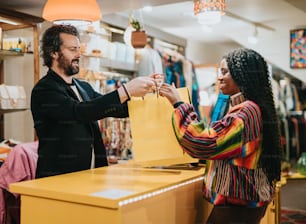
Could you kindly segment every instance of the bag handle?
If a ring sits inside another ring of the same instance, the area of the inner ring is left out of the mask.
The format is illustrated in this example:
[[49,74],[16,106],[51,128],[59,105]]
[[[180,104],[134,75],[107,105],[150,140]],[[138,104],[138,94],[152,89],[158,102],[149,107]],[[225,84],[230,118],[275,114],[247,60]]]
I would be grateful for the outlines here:
[[[156,95],[156,99],[160,98],[159,97],[159,95],[158,91],[155,91],[155,92],[145,95],[147,96],[139,97],[131,97],[131,100],[145,100],[145,98],[150,97],[153,95]],[[191,97],[188,87],[181,87],[177,89],[183,88],[181,89],[186,88],[187,88],[188,103],[192,103],[191,98]]]

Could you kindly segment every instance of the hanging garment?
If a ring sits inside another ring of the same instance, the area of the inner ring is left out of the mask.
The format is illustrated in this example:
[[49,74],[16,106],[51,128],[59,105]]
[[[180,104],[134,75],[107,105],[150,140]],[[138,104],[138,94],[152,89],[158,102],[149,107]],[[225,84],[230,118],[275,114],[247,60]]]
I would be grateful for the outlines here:
[[[34,179],[36,170],[36,164],[38,156],[37,153],[38,145],[38,141],[35,142],[23,143],[17,145],[12,149],[4,163],[0,169],[0,223],[2,224],[9,214],[6,214],[6,210],[13,211],[18,214],[18,207],[14,209],[15,206],[19,204],[20,199],[18,194],[10,193],[9,191],[9,184],[22,181]],[[10,204],[6,204],[6,201],[4,197],[4,192],[9,193],[10,199],[11,197]],[[12,217],[18,222],[19,217]]]
[[176,85],[177,81],[176,77],[174,73],[174,65],[173,67],[174,61],[173,63],[172,58],[170,55],[168,59],[164,59],[166,60],[165,64],[165,68],[166,82],[167,83],[171,85],[173,84]]
[[229,106],[229,101],[230,97],[221,93],[219,93],[218,96],[217,101],[212,112],[211,121],[212,122],[219,120],[225,115],[228,110]]
[[183,64],[182,60],[181,60],[174,62],[173,67],[174,73],[176,77],[176,87],[178,88],[182,87],[186,87],[186,83],[185,78],[183,72]]
[[[194,77],[193,67],[193,63],[191,61],[187,60],[183,60],[183,73],[185,78],[186,84],[186,86],[190,92],[191,95],[192,86],[194,81],[195,78],[196,80],[196,77]],[[196,81],[197,83],[197,80]]]
[[192,97],[192,103],[194,107],[195,111],[199,117],[200,119],[201,115],[199,109],[199,103],[200,99],[199,92],[199,85],[198,80],[196,74],[194,65],[192,64],[192,94],[191,99]]
[[138,74],[140,76],[147,76],[154,73],[163,74],[163,68],[162,61],[161,57],[157,51],[149,47],[146,47],[146,48],[138,50],[139,55]]

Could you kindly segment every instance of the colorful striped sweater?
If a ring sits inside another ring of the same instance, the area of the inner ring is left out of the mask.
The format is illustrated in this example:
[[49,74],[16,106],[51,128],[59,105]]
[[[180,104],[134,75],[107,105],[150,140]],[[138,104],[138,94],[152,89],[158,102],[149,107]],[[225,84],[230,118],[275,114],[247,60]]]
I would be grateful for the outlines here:
[[262,169],[257,167],[262,148],[262,128],[263,128],[261,111],[258,105],[251,101],[247,100],[231,108],[229,112],[220,120],[213,123],[209,126],[202,121],[199,121],[192,105],[188,104],[182,104],[175,109],[172,118],[173,127],[177,138],[184,151],[193,157],[208,161],[204,177],[204,182],[203,189],[204,197],[214,204],[218,205],[223,204],[231,204],[246,205],[252,207],[258,207],[269,203],[272,199],[273,193],[273,189]]

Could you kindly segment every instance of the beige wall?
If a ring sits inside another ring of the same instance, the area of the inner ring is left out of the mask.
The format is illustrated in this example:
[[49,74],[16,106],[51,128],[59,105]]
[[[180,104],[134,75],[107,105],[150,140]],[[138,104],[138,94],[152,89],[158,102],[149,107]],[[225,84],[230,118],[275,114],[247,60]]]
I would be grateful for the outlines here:
[[218,64],[220,61],[223,55],[224,55],[230,50],[241,46],[237,44],[218,43],[211,45],[213,44],[204,44],[199,42],[195,42],[189,41],[187,43],[186,53],[186,57],[192,61],[195,65],[200,64]]

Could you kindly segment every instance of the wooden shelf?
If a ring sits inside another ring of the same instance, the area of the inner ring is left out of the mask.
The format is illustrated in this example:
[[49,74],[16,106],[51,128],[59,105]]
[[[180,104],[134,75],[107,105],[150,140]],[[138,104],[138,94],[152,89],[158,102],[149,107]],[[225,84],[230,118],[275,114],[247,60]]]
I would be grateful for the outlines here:
[[133,63],[129,63],[121,61],[118,61],[107,58],[101,57],[103,56],[89,55],[83,54],[82,56],[86,58],[90,58],[90,57],[94,58],[98,58],[100,61],[100,67],[104,67],[116,70],[121,70],[134,72],[138,71],[138,67],[137,64]]
[[13,51],[7,50],[0,50],[0,59],[4,59],[9,57],[13,57],[22,56],[25,54],[22,52]]
[[[39,72],[40,68],[39,45],[39,32],[41,28],[39,24],[45,21],[43,18],[38,17],[6,8],[0,6],[0,17],[5,19],[7,22],[4,21],[0,22],[0,27],[2,30],[2,36],[9,37],[27,37],[31,38],[32,52],[21,52],[10,50],[0,50],[0,84],[5,82],[6,80],[5,76],[11,75],[15,76],[11,81],[13,82],[15,77],[19,77],[21,74],[26,75],[28,67],[26,68],[21,67],[16,69],[21,71],[17,74],[12,74],[8,71],[14,67],[14,60],[22,59],[21,61],[22,65],[26,65],[27,62],[23,60],[23,56],[27,54],[33,54],[29,58],[33,64],[33,78],[34,82],[33,85],[40,79]],[[21,112],[29,110],[29,108],[24,108],[22,109],[0,109],[0,137],[5,139],[5,126],[16,126],[10,124],[14,124],[15,120],[8,119],[8,122],[3,114],[17,112]],[[25,131],[24,135],[25,139],[33,136],[28,132],[28,126],[19,130],[17,130],[18,134],[23,131]],[[15,116],[19,118],[30,119],[24,113],[19,113]],[[21,84],[22,85],[27,85],[32,81],[25,78]],[[5,60],[10,61],[5,65]],[[35,137],[35,131],[33,131],[34,135]],[[31,68],[30,72],[32,73]],[[10,133],[10,130],[7,131]]]
[[0,13],[1,17],[12,22],[14,22],[19,25],[14,25],[7,23],[0,23],[0,27],[5,31],[10,30],[22,29],[23,28],[36,26],[36,24],[41,23],[45,20],[44,19],[40,17],[32,16],[32,15],[21,12],[20,12],[3,7],[0,7]]
[[0,114],[10,113],[15,112],[20,112],[24,111],[29,110],[29,108],[25,108],[23,109],[0,109]]
[[97,32],[93,32],[86,30],[81,30],[80,33],[81,36],[85,34],[88,35],[98,35],[98,36],[110,38],[112,36],[110,34],[106,33]]

